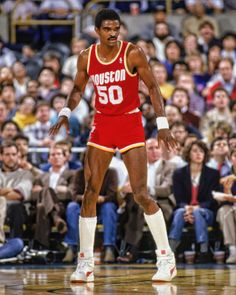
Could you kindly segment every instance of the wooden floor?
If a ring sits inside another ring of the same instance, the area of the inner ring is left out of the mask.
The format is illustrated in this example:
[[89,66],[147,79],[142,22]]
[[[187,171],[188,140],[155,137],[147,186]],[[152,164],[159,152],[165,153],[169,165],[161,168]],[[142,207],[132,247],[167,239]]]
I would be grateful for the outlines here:
[[223,295],[236,295],[236,265],[233,266],[219,265],[198,266],[178,265],[178,276],[171,283],[161,284],[153,284],[150,280],[155,271],[155,265],[136,264],[134,265],[106,265],[96,266],[96,279],[94,283],[79,285],[70,285],[69,281],[69,277],[75,266],[65,266],[59,265],[49,266],[0,266],[0,295],[19,295],[54,294],[99,295],[104,294],[108,295],[113,294],[117,295],[122,294],[140,294],[144,295],[148,294],[169,295],[181,294],[196,295],[206,294]]

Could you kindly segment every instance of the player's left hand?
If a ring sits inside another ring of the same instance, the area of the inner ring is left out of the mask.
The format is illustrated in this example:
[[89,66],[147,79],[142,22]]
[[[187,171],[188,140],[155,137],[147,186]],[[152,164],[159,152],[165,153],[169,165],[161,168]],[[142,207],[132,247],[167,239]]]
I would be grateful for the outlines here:
[[161,145],[162,142],[164,145],[168,150],[168,151],[177,149],[178,148],[178,144],[176,140],[169,129],[160,129],[159,131],[158,129],[158,134],[157,138],[158,142],[158,146],[162,146]]

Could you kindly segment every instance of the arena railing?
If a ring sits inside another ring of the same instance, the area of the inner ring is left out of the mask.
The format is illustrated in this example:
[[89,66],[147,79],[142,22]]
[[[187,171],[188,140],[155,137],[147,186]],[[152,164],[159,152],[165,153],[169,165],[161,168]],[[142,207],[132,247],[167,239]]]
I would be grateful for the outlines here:
[[11,17],[10,23],[11,27],[10,34],[10,39],[11,43],[15,44],[16,42],[16,30],[17,26],[69,26],[67,25],[72,26],[72,36],[76,36],[76,34],[78,31],[78,18],[80,14],[81,13],[75,12],[77,13],[72,13],[72,18],[70,19],[54,19],[34,19],[20,20],[16,20],[12,18]]
[[[49,148],[45,147],[30,147],[28,152],[31,153],[45,153],[49,152]],[[72,153],[81,153],[85,151],[86,147],[72,147],[71,150]]]
[[[17,26],[59,26],[57,25],[64,26],[68,26],[68,25],[72,26],[72,35],[76,37],[77,33],[82,32],[83,28],[83,19],[90,15],[90,16],[96,13],[96,11],[93,7],[99,4],[111,2],[108,0],[93,0],[89,2],[88,2],[85,7],[81,12],[72,13],[72,18],[70,19],[62,19],[58,20],[50,19],[34,19],[20,20],[16,20],[11,17],[10,22],[10,28],[11,26],[10,35],[10,39],[11,43],[15,44],[16,42],[16,30]],[[172,10],[172,1],[174,0],[166,0],[166,10],[167,14],[171,14]],[[128,0],[116,0],[116,2],[121,2],[123,1],[127,2],[131,2]],[[157,0],[149,0],[153,2]],[[37,2],[42,2],[40,1],[34,1]]]
[[[97,5],[98,4],[112,2],[108,0],[92,0],[90,1],[86,4],[84,11],[83,12],[83,13],[87,11],[87,12],[92,10],[94,5]],[[172,0],[166,0],[165,3],[166,1],[165,5],[167,14],[171,14],[172,10]],[[117,0],[114,2],[131,2],[128,0]],[[148,2],[154,2],[157,0],[151,0]]]

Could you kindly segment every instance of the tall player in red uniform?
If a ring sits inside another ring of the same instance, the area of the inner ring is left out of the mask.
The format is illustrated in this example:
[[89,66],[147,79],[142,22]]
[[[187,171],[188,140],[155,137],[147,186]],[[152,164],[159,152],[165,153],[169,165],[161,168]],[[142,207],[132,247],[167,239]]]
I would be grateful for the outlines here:
[[63,125],[69,130],[68,118],[71,112],[79,103],[89,77],[93,80],[96,97],[95,107],[96,112],[93,126],[88,143],[85,170],[86,185],[79,223],[80,243],[80,251],[78,257],[78,265],[76,271],[71,275],[70,282],[90,282],[94,280],[94,262],[93,255],[94,239],[97,220],[96,215],[96,204],[103,178],[115,151],[117,147],[122,154],[123,159],[128,171],[135,201],[143,208],[146,221],[154,238],[157,248],[157,271],[151,280],[156,281],[169,281],[177,274],[174,255],[169,246],[165,224],[162,212],[153,199],[148,195],[147,186],[147,165],[144,132],[141,120],[141,114],[139,110],[138,83],[140,77],[148,88],[152,103],[157,116],[158,138],[159,143],[163,142],[169,150],[176,147],[176,142],[170,133],[168,123],[164,112],[163,101],[157,84],[153,76],[144,54],[138,47],[130,43],[118,41],[120,22],[119,16],[114,10],[102,9],[95,17],[95,28],[101,43],[92,46],[81,53],[78,59],[78,70],[74,83],[74,87],[68,98],[66,107],[61,110],[57,123],[50,129],[50,134],[55,135]]

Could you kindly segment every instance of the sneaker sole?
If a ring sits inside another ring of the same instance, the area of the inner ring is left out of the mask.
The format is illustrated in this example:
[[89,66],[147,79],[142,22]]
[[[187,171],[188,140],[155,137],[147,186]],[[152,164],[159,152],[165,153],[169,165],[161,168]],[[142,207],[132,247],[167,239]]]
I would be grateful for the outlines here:
[[94,275],[90,276],[85,279],[70,279],[70,283],[81,283],[94,282]]
[[152,279],[153,282],[170,282],[173,278],[177,276],[177,272],[176,268],[173,272],[173,273],[170,279]]
[[87,279],[88,280],[70,280],[70,283],[75,284],[79,284],[83,283],[94,282],[94,278],[89,279],[91,278]]

